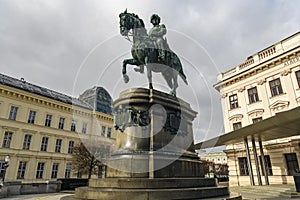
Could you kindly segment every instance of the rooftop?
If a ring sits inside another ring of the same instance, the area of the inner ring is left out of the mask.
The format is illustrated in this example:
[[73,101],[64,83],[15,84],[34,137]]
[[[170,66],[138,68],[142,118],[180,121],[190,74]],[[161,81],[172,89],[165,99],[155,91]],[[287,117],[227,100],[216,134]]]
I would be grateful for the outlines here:
[[218,82],[215,87],[217,88],[220,83],[225,81],[244,72],[252,69],[266,62],[294,49],[299,47],[300,41],[300,32],[298,32],[280,41],[275,44],[264,49],[252,55],[247,57],[246,61],[232,68],[226,71],[219,74],[218,77]]
[[[93,110],[94,107],[87,102],[79,98],[75,98],[55,91],[47,88],[32,84],[24,80],[23,78],[19,79],[14,78],[0,73],[0,84],[5,85],[28,92],[45,97],[58,101],[68,104],[81,107],[86,109]],[[96,87],[98,88],[102,88],[101,91],[110,97],[108,92],[103,88],[101,87]],[[113,114],[111,113],[103,112],[107,114]],[[98,110],[96,110],[100,112],[102,111]]]

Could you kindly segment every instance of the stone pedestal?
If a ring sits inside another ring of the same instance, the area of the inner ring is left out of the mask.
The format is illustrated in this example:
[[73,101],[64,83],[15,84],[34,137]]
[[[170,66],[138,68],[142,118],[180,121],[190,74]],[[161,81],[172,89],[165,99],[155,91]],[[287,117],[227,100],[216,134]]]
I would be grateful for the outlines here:
[[107,179],[89,180],[89,187],[76,189],[76,197],[80,199],[171,199],[192,199],[214,197],[228,195],[228,191],[227,187],[217,187],[214,179],[210,179],[204,178],[203,166],[195,152],[193,146],[193,134],[192,123],[198,112],[193,111],[188,103],[180,99],[158,91],[141,88],[127,90],[121,93],[119,98],[114,102],[115,120],[115,126],[117,130],[116,147],[112,152],[108,162],[107,175]]

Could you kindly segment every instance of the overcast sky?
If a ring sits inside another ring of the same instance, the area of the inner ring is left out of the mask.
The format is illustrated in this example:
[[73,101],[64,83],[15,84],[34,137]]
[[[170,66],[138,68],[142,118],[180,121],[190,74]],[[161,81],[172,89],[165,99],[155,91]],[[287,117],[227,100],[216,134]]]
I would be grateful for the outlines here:
[[[249,56],[299,31],[300,23],[300,1],[292,0],[264,0],[249,1],[243,0],[205,1],[197,0],[193,1],[167,0],[163,1],[155,0],[136,1],[110,0],[0,0],[0,73],[17,78],[23,77],[26,81],[60,92],[77,97],[86,89],[99,85],[107,89],[115,100],[118,96],[119,92],[130,87],[147,87],[146,75],[136,73],[128,66],[128,73],[131,79],[128,84],[123,83],[121,76],[122,59],[130,58],[130,42],[124,39],[119,33],[119,13],[126,9],[139,15],[144,21],[147,28],[152,27],[149,21],[151,14],[156,13],[160,15],[162,23],[166,25],[168,32],[166,36],[171,49],[178,54],[183,64],[184,71],[189,82],[188,87],[180,80],[177,96],[191,103],[192,108],[198,112],[198,117],[193,125],[197,141],[213,137],[223,133],[223,125],[219,94],[213,87],[216,82],[217,74],[241,63]],[[167,92],[169,91],[159,74],[154,74],[154,87]]]

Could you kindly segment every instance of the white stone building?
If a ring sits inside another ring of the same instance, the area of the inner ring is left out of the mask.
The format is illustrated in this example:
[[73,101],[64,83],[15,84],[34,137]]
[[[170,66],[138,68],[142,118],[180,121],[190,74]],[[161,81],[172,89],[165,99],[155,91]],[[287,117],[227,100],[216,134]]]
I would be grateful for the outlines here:
[[[202,148],[214,145],[226,145],[226,152],[228,159],[230,181],[230,185],[254,185],[288,183],[294,183],[292,175],[299,169],[300,149],[300,127],[299,123],[300,115],[300,32],[299,32],[287,38],[248,57],[246,61],[218,75],[218,83],[214,86],[220,93],[224,120],[225,134],[219,138],[215,138],[209,141],[202,142],[198,146]],[[247,144],[250,141],[252,145]]]

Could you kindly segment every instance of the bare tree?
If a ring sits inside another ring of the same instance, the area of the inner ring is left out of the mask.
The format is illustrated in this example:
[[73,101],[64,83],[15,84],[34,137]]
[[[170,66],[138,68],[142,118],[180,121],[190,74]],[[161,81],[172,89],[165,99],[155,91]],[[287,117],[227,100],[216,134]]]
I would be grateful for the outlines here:
[[96,146],[97,145],[92,145],[86,146],[86,143],[82,143],[77,144],[73,149],[73,166],[74,170],[83,174],[87,174],[89,179],[90,179],[93,174],[98,174],[99,169],[103,166],[105,165],[104,159],[106,159],[108,155],[108,153],[106,149],[101,147],[100,145]]

